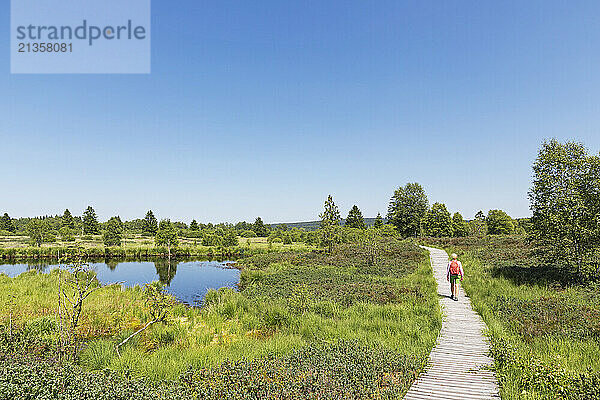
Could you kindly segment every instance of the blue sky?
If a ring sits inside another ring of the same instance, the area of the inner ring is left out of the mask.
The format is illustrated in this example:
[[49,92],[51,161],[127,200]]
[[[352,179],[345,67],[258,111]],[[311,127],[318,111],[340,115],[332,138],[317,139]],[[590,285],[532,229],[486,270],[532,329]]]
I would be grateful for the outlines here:
[[[344,217],[354,203],[368,216],[385,213],[390,196],[396,187],[415,180],[424,186],[431,202],[440,201],[470,219],[478,209],[502,208],[515,217],[529,215],[527,193],[531,179],[531,164],[542,141],[552,137],[582,141],[595,153],[600,147],[600,30],[600,2],[531,1],[481,2],[365,1],[185,1],[152,3],[152,73],[148,75],[10,75],[9,24],[0,24],[0,71],[1,209],[14,217],[60,213],[66,208],[78,215],[90,203],[102,219],[118,214],[127,219],[141,217],[149,207],[160,217],[207,222],[252,220],[259,214],[266,222],[289,222],[316,219],[328,194],[332,194]],[[9,21],[9,3],[5,0],[0,11],[0,20]]]

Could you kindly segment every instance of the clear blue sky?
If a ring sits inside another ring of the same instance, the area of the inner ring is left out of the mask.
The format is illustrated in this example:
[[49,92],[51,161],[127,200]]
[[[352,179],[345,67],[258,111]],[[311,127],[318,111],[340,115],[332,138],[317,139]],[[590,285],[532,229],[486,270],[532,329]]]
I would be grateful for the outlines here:
[[552,137],[582,141],[595,153],[600,147],[600,1],[463,1],[441,2],[405,1],[154,1],[152,5],[152,73],[148,75],[9,75],[9,1],[2,2],[0,49],[0,129],[1,149],[0,210],[14,217],[61,213],[67,207],[77,215],[90,203],[102,219],[118,214],[127,219],[141,217],[151,207],[159,217],[207,222],[253,220],[258,214],[267,222],[289,222],[315,219],[330,192],[344,216],[354,203],[368,216],[384,213],[394,188],[416,180],[424,186],[431,202],[440,201],[469,218],[479,209],[502,208],[515,217],[529,215],[527,193],[531,178],[531,164],[543,139]]

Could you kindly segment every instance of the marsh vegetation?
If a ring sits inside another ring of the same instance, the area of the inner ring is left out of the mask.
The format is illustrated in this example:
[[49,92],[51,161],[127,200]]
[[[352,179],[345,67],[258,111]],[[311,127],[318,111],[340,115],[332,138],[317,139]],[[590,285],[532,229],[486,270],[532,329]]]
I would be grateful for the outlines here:
[[[385,398],[395,398],[405,390],[423,366],[439,330],[441,318],[427,254],[412,243],[378,235],[376,241],[376,256],[366,242],[338,244],[331,253],[321,251],[305,252],[290,251],[256,255],[240,261],[243,266],[239,292],[229,289],[209,291],[201,308],[176,304],[169,308],[168,316],[128,341],[117,353],[115,346],[150,321],[152,309],[145,299],[145,290],[139,287],[124,289],[118,285],[102,287],[88,298],[76,333],[84,345],[68,368],[77,368],[83,379],[90,376],[87,371],[116,371],[119,376],[153,380],[144,382],[156,389],[167,381],[203,398],[220,398],[226,393],[238,393],[234,398],[259,397],[311,397],[317,392],[326,398],[353,397],[370,397],[377,393]],[[14,278],[0,275],[0,301],[7,302],[11,293],[11,317],[15,332],[33,345],[8,346],[27,364],[33,356],[51,362],[56,346],[56,299],[58,270],[48,273],[26,272]],[[11,378],[3,383],[15,396],[21,389]],[[9,368],[23,368],[12,360]],[[5,362],[14,355],[4,352]]]

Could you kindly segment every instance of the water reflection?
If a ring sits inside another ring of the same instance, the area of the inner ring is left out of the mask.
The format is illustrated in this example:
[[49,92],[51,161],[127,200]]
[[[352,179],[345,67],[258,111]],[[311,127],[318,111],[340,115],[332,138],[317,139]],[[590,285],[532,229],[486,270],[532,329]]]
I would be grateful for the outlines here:
[[107,266],[110,270],[114,271],[119,263],[118,262],[113,260],[108,260],[110,261],[106,261]]
[[[189,304],[197,304],[201,302],[209,289],[217,289],[223,287],[235,288],[239,282],[240,274],[239,270],[227,268],[225,263],[214,261],[187,261],[183,262],[162,260],[158,261],[123,261],[109,260],[105,262],[96,262],[90,263],[90,267],[94,269],[100,282],[107,284],[120,282],[127,287],[153,282],[158,280],[166,285],[166,290],[182,301]],[[42,263],[7,264],[0,265],[0,272],[12,277],[24,272],[34,270],[45,273],[63,265]]]
[[155,262],[156,273],[158,274],[160,282],[170,287],[171,282],[175,275],[177,271],[177,264],[169,260],[159,261]]

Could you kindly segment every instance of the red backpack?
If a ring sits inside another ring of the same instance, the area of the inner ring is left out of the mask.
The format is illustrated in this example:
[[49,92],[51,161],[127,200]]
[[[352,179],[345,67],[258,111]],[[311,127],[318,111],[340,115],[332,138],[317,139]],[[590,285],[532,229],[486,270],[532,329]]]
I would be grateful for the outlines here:
[[451,275],[457,275],[460,273],[460,269],[459,264],[457,260],[452,260],[450,264],[450,266],[449,271]]

